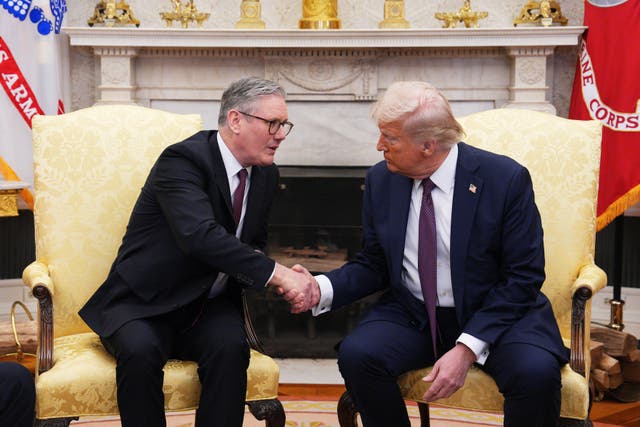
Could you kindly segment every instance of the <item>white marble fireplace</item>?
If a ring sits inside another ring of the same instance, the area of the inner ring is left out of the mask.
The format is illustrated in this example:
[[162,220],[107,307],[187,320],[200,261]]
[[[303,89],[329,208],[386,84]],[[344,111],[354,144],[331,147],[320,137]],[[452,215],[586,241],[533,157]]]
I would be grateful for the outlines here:
[[499,107],[526,108],[556,113],[550,98],[555,89],[549,68],[557,47],[576,47],[584,27],[562,27],[499,28],[477,29],[339,30],[334,31],[193,29],[94,28],[66,27],[72,48],[90,48],[97,61],[95,89],[97,103],[132,103],[179,112],[201,113],[207,128],[215,128],[219,100],[223,90],[231,81],[243,76],[262,76],[279,82],[287,89],[290,120],[295,123],[295,129],[280,149],[277,160],[280,165],[311,166],[369,166],[380,158],[375,149],[376,129],[369,117],[370,106],[391,82],[398,80],[425,80],[441,89],[451,102],[457,115]]

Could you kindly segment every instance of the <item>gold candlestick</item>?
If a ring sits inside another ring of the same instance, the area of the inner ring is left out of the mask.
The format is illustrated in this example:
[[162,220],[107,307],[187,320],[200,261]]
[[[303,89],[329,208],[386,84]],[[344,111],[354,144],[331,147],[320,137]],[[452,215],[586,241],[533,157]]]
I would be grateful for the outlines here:
[[299,29],[337,29],[341,28],[341,23],[339,18],[338,20],[338,7],[337,0],[303,0],[302,8],[303,16],[299,23]]
[[402,0],[385,0],[384,7],[384,20],[379,23],[379,28],[409,28],[409,21],[406,20],[404,16],[405,12],[404,1]]
[[129,5],[124,1],[106,0],[108,1],[99,1],[94,8],[94,13],[92,17],[88,19],[88,24],[91,28],[95,24],[104,24],[109,27],[116,25],[123,25],[132,24],[139,28],[140,24],[140,21],[136,19]]
[[513,22],[515,27],[519,24],[540,24],[544,26],[549,26],[555,22],[561,24],[562,26],[566,26],[568,22],[567,18],[563,16],[558,2],[554,1],[542,0],[544,1],[528,1],[522,9],[519,15]]
[[479,27],[478,20],[488,17],[488,12],[476,12],[471,10],[470,0],[465,0],[463,6],[456,12],[437,12],[435,15],[436,19],[443,21],[443,28],[455,28],[459,22],[463,22],[466,28],[474,27],[475,28]]
[[196,22],[199,27],[201,27],[203,22],[209,18],[210,13],[199,12],[196,7],[193,0],[187,0],[187,2],[183,4],[182,0],[171,0],[174,6],[173,12],[161,12],[160,15],[165,22],[167,27],[171,27],[174,21],[181,23],[182,28],[188,28],[189,22]]
[[236,28],[249,29],[265,29],[265,24],[261,17],[261,5],[259,0],[242,0],[241,6],[241,16],[240,20],[236,24]]

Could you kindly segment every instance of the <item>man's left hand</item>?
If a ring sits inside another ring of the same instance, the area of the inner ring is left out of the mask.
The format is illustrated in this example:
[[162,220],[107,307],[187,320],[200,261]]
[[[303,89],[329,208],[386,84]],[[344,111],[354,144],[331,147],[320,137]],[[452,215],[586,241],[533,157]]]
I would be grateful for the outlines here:
[[463,385],[468,371],[476,359],[476,355],[468,347],[459,342],[456,346],[437,360],[429,374],[422,381],[433,383],[422,398],[427,402],[431,402],[440,399],[449,397]]

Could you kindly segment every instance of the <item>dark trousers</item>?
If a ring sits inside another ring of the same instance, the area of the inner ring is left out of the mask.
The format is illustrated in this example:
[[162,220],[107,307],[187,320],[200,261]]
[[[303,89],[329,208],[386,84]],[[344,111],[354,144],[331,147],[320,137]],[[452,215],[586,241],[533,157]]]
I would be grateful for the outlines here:
[[242,427],[247,380],[246,373],[249,363],[249,349],[240,308],[226,296],[220,296],[214,299],[196,302],[172,313],[151,318],[131,321],[125,324],[111,336],[102,338],[105,347],[116,359],[117,399],[123,427],[162,427],[166,425],[164,410],[163,377],[163,368],[168,359],[192,360],[198,363],[198,374],[202,388],[199,406],[196,412],[196,427]]
[[30,371],[18,363],[8,362],[2,362],[0,365],[0,426],[23,427],[33,427],[35,415],[35,388],[34,379]]
[[[340,343],[338,364],[347,388],[359,412],[364,427],[410,427],[406,406],[396,380],[402,373],[433,364],[435,360],[433,353],[429,329],[420,331],[409,316],[404,319],[397,316],[398,311],[394,309],[394,320],[364,320]],[[505,398],[504,412],[505,418],[504,425],[510,427],[555,427],[560,407],[560,366],[555,357],[544,349],[524,343],[506,345],[492,349],[484,369],[494,378]],[[437,317],[440,336],[438,342],[438,353],[443,354],[454,346],[460,332],[454,309],[438,309]]]

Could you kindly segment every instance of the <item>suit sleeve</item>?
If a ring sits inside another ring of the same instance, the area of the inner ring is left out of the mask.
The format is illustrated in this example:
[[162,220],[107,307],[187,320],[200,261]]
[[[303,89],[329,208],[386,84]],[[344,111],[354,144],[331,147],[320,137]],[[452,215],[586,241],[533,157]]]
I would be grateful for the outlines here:
[[274,261],[257,252],[250,246],[243,243],[220,224],[214,212],[214,203],[224,203],[222,196],[212,199],[208,190],[209,180],[206,171],[207,164],[170,148],[163,153],[156,165],[156,170],[151,183],[158,202],[178,246],[185,255],[193,257],[209,265],[212,269],[226,273],[245,286],[263,287],[268,280],[275,266]]
[[[530,175],[525,168],[520,167],[514,173],[509,183],[505,199],[501,226],[497,234],[498,241],[495,247],[495,253],[489,254],[495,261],[495,271],[496,279],[494,283],[478,284],[491,287],[464,328],[464,332],[492,344],[499,340],[509,329],[539,303],[540,290],[545,278],[544,263],[543,233],[539,213],[535,204],[533,190]],[[469,270],[469,276],[478,273],[482,278],[482,273]]]
[[325,274],[330,280],[333,287],[334,295],[332,305],[332,310],[351,303],[386,287],[389,283],[387,266],[385,254],[379,240],[380,238],[374,215],[377,203],[374,199],[375,192],[381,190],[377,187],[370,171],[365,182],[365,192],[363,198],[362,225],[363,229],[363,246],[361,251],[349,262],[340,268]]

